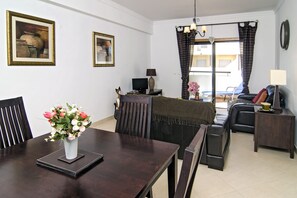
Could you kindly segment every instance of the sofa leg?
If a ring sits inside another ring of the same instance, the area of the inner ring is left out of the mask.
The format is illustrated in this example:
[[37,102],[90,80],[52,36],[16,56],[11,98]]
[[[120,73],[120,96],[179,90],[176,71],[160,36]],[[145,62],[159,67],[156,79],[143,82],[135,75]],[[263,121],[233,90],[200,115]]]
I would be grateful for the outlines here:
[[236,133],[237,131],[231,129],[232,133]]

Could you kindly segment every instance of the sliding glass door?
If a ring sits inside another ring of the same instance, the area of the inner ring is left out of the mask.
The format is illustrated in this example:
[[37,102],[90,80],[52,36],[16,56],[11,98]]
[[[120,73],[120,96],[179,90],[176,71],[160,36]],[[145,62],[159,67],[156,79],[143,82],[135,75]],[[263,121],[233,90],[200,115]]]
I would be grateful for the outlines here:
[[233,95],[234,90],[239,86],[242,80],[241,75],[240,58],[239,53],[240,55],[239,42],[237,41],[218,41],[211,44],[208,42],[197,42],[194,47],[194,52],[192,65],[190,75],[190,81],[196,81],[200,86],[200,97],[204,101],[208,101],[214,103],[218,107],[227,108],[227,102],[237,97]]

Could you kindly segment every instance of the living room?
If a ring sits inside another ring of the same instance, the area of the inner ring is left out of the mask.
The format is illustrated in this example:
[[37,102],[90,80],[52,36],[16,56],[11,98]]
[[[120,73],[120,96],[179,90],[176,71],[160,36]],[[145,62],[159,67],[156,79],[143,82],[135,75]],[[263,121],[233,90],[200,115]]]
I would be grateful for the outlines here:
[[[0,53],[0,65],[1,69],[0,82],[1,88],[0,99],[10,98],[19,96],[23,97],[28,117],[34,138],[50,130],[47,121],[43,118],[42,113],[54,105],[63,104],[67,102],[79,104],[91,115],[94,122],[113,116],[115,96],[114,89],[120,86],[125,93],[132,89],[131,81],[132,77],[145,77],[146,68],[156,68],[157,73],[156,79],[156,87],[162,89],[164,96],[173,97],[180,97],[181,81],[175,26],[190,24],[193,19],[187,18],[170,20],[152,21],[112,2],[91,0],[86,3],[82,0],[73,2],[53,0],[21,0],[0,1],[1,22],[2,26],[0,33],[1,42]],[[256,93],[269,84],[269,70],[274,69],[283,69],[287,71],[287,85],[280,87],[286,96],[286,106],[297,116],[297,109],[295,102],[297,91],[295,87],[296,81],[295,63],[297,62],[295,53],[297,46],[294,34],[296,30],[296,18],[297,2],[290,0],[282,0],[274,9],[262,11],[199,17],[202,24],[258,20],[258,29],[256,35],[253,69],[249,85],[251,93]],[[55,21],[55,46],[56,62],[55,66],[8,66],[7,59],[7,30],[6,23],[7,19],[5,15],[7,10],[47,19]],[[92,32],[99,32],[115,36],[115,67],[93,67],[92,58]],[[289,19],[291,36],[288,50],[281,49],[279,43],[279,31],[281,22]],[[236,26],[230,26],[225,29],[212,32],[215,37],[236,37]],[[295,146],[297,143],[297,139],[295,134]]]
[[[113,114],[113,104],[115,97],[114,89],[120,85],[125,93],[132,89],[131,78],[136,77],[145,77],[146,68],[152,67],[157,69],[156,87],[163,89],[163,95],[171,97],[180,97],[181,87],[179,60],[176,39],[175,26],[191,23],[191,19],[182,19],[159,21],[152,22],[134,13],[127,16],[127,21],[121,17],[111,16],[100,13],[94,16],[97,10],[92,4],[100,6],[97,0],[83,7],[83,11],[77,12],[72,9],[79,9],[80,3],[70,5],[72,10],[66,9],[56,5],[52,5],[53,1],[37,1],[30,7],[31,0],[25,3],[14,1],[3,1],[1,8],[1,12],[4,17],[6,10],[10,10],[50,19],[56,22],[56,66],[7,66],[7,49],[4,44],[1,48],[1,64],[3,68],[1,82],[4,87],[8,86],[11,88],[1,91],[2,98],[7,98],[22,95],[29,110],[29,119],[34,131],[43,131],[47,129],[46,125],[39,117],[48,104],[53,105],[59,103],[63,104],[67,102],[80,104],[90,112],[95,121],[103,119]],[[253,68],[249,86],[251,93],[256,93],[269,84],[269,70],[276,68],[287,70],[287,85],[282,88],[287,96],[287,107],[295,113],[294,97],[295,91],[293,87],[294,81],[294,53],[294,37],[291,37],[290,45],[288,50],[282,50],[279,45],[279,31],[281,22],[287,19],[294,20],[294,13],[289,11],[295,6],[290,6],[290,1],[281,1],[275,13],[274,10],[248,13],[202,17],[200,19],[202,24],[213,23],[233,22],[235,17],[237,21],[259,20],[256,36]],[[115,67],[96,68],[92,66],[92,31],[115,35]],[[214,37],[236,37],[237,28],[231,25],[225,31],[213,32]],[[2,17],[3,30],[1,32],[2,43],[6,43],[6,18]],[[117,10],[121,8],[121,15],[128,11],[118,5]],[[106,21],[107,17],[112,21],[119,20],[118,24]],[[74,89],[79,91],[71,91],[69,81]],[[87,97],[75,97],[84,93]],[[67,88],[59,88],[63,83]],[[72,79],[83,79],[83,83],[79,80]],[[293,26],[290,31],[295,31]],[[69,44],[73,47],[68,49]],[[108,4],[103,4],[108,8]],[[53,83],[51,79],[56,79]],[[86,37],[85,41],[82,37]]]

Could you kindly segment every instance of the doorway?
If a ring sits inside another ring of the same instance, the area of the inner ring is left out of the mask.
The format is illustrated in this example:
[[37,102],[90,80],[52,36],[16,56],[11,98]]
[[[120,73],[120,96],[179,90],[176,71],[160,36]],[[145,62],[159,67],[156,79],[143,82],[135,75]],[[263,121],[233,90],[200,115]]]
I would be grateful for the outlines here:
[[203,101],[212,102],[217,108],[227,108],[227,103],[230,101],[235,99],[237,95],[234,91],[235,91],[242,81],[241,73],[240,54],[240,44],[238,40],[229,40],[224,39],[213,42],[212,44],[207,40],[195,43],[194,47],[193,56],[192,66],[190,72],[190,81],[196,81],[200,86],[200,91],[199,89],[200,97]]

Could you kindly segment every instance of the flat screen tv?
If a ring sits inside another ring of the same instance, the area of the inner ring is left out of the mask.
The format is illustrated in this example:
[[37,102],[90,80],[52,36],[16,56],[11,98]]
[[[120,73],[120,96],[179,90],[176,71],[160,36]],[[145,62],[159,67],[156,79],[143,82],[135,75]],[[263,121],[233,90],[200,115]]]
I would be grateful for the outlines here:
[[148,90],[148,79],[146,78],[133,78],[132,81],[132,89],[137,91],[142,92],[146,90],[147,88]]

